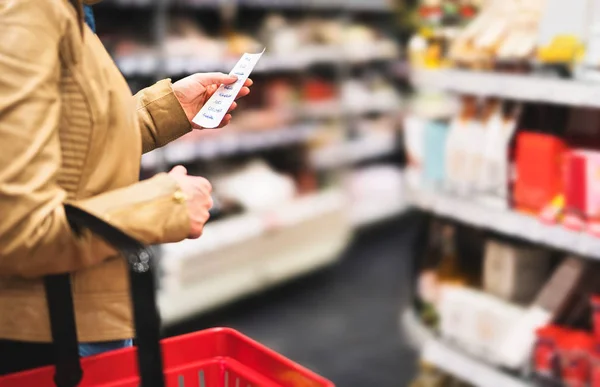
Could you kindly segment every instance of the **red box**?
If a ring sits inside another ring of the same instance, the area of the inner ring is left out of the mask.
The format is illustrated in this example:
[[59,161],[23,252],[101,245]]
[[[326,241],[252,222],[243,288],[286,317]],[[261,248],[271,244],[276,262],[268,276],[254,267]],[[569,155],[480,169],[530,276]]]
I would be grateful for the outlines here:
[[564,192],[565,194],[565,217],[562,223],[568,228],[576,230],[580,230],[584,228],[586,217],[586,184],[587,180],[586,175],[586,158],[584,154],[576,151],[570,151],[565,154]]
[[548,325],[537,330],[536,335],[537,337],[533,352],[534,369],[536,374],[548,380],[556,380],[560,378],[560,370],[558,344],[564,334],[565,330],[563,328],[553,325]]
[[530,132],[522,132],[517,135],[515,158],[516,174],[516,181],[513,188],[513,196],[516,209],[537,214],[559,194],[563,192],[563,170],[562,165],[564,153],[567,149],[563,141],[557,137],[545,134]]
[[563,335],[559,343],[559,350],[561,362],[561,373],[563,385],[567,387],[587,387],[591,378],[593,361],[592,354],[594,351],[595,341],[592,335],[586,332],[578,331],[569,331],[568,334]]

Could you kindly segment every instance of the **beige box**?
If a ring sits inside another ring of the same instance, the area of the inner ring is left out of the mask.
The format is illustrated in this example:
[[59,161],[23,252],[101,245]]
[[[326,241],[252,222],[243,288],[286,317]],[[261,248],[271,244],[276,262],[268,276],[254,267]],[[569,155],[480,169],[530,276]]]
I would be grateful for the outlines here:
[[530,303],[543,286],[548,277],[550,266],[550,253],[542,249],[531,247],[522,247],[491,240],[486,243],[484,262],[484,290],[489,293],[508,301],[522,303]]

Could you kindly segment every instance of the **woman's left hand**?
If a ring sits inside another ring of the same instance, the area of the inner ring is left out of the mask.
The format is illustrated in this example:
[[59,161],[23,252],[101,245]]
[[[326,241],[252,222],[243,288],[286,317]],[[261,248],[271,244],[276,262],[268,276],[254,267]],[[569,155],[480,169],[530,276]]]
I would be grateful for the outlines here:
[[[221,84],[229,85],[237,81],[237,77],[228,75],[223,73],[196,73],[180,80],[173,84],[174,93],[194,129],[204,129],[193,123],[192,120]],[[253,83],[251,79],[247,79],[237,96],[236,100],[251,93],[249,88]],[[220,124],[219,128],[226,126],[230,121],[232,117],[230,113],[237,107],[237,103],[234,102]]]

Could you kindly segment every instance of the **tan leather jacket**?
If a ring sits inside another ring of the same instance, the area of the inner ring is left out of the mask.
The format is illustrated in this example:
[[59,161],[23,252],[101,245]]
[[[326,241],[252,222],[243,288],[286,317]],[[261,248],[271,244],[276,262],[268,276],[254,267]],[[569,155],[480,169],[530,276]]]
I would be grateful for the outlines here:
[[191,130],[190,123],[173,93],[170,80],[162,81],[132,97],[127,84],[99,40],[86,26],[82,26],[75,8],[66,0],[0,0],[0,199],[0,338],[30,341],[50,341],[50,335],[46,304],[41,277],[47,274],[72,271],[79,339],[83,342],[123,339],[133,337],[128,296],[128,286],[124,263],[111,247],[89,233],[77,238],[71,231],[64,214],[63,203],[68,201],[104,219],[145,243],[175,242],[184,239],[189,234],[189,220],[184,197],[173,180],[166,173],[138,183],[141,154],[163,145]]

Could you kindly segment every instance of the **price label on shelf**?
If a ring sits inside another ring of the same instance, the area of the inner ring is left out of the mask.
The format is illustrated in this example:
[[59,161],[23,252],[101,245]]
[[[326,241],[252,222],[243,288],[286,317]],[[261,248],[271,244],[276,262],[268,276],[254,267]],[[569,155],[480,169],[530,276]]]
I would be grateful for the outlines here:
[[234,84],[228,85],[221,85],[202,108],[193,120],[194,123],[204,128],[214,128],[218,127],[247,79],[258,62],[265,50],[260,53],[256,54],[245,53],[234,67],[229,74],[238,76],[237,80]]

